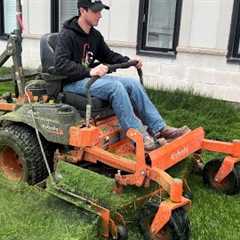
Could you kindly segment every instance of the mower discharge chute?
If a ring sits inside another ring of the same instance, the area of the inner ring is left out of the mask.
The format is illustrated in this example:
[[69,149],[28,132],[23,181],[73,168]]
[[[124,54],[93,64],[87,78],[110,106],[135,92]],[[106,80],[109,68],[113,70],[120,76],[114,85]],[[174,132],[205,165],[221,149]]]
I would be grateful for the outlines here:
[[[53,55],[57,34],[47,34],[41,38],[41,50],[42,70],[37,79],[32,80],[25,83],[21,65],[21,61],[14,61],[14,74],[15,94],[5,94],[0,100],[0,109],[1,113],[0,122],[0,170],[8,179],[16,181],[25,181],[32,185],[46,182],[46,191],[60,198],[99,216],[101,223],[100,232],[102,237],[117,239],[127,239],[127,223],[133,220],[138,222],[145,239],[155,239],[186,240],[190,238],[190,226],[186,211],[192,203],[184,194],[185,185],[183,180],[171,177],[166,171],[192,155],[199,159],[202,150],[224,153],[226,157],[222,160],[209,161],[203,169],[204,181],[213,187],[228,194],[233,194],[239,192],[240,176],[239,164],[240,154],[240,141],[229,143],[206,139],[203,128],[195,129],[162,147],[150,152],[144,151],[144,145],[142,135],[136,130],[130,129],[124,134],[109,104],[98,99],[91,97],[89,91],[91,84],[98,80],[97,76],[89,80],[87,87],[87,95],[83,96],[62,91],[62,82],[67,78],[55,74]],[[0,59],[2,66],[11,55],[15,59],[21,59],[21,30],[10,35],[8,45],[17,51],[5,51]],[[109,66],[109,71],[113,72],[121,68],[136,66],[137,61],[131,61],[126,63]],[[138,70],[140,81],[142,81],[142,71]],[[21,7],[17,4],[19,14]]]

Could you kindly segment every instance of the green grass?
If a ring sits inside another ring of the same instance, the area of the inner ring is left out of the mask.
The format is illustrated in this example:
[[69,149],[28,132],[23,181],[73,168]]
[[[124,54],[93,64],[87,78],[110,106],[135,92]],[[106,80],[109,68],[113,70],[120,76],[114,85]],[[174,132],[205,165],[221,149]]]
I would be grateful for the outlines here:
[[[0,186],[0,240],[40,240],[44,239],[55,240],[80,240],[87,239],[91,240],[96,239],[96,222],[91,216],[87,216],[86,213],[50,195],[46,192],[30,187],[24,185],[18,188],[2,182]],[[205,129],[208,138],[223,140],[240,139],[240,115],[239,110],[224,102],[184,93],[180,91],[173,92],[148,90],[148,93],[155,104],[168,123],[175,126],[180,126],[186,124],[192,128],[201,126]],[[190,185],[194,195],[193,206],[189,213],[191,223],[193,240],[240,240],[240,234],[239,227],[240,225],[240,200],[239,196],[227,196],[217,193],[212,190],[206,188],[203,184],[200,176],[190,175]],[[142,239],[136,228],[131,228],[131,235],[130,240]],[[0,84],[0,93],[10,89],[9,84]],[[210,154],[205,154],[205,161],[213,156]]]
[[[0,80],[0,94],[2,94],[6,92],[12,92],[13,90],[13,86],[12,82],[1,82]],[[0,77],[2,77],[10,73],[9,68],[0,68]]]
[[[93,200],[98,203],[98,204],[111,210],[111,211],[115,211],[122,208],[127,205],[131,204],[134,200],[140,197],[157,189],[157,184],[152,184],[152,186],[147,189],[134,187],[130,187],[124,190],[124,194],[120,195],[112,194],[112,191],[115,186],[115,182],[114,179],[101,175],[87,169],[80,168],[77,166],[62,162],[58,166],[58,170],[63,178],[59,181],[59,185],[72,192],[81,193],[81,196],[85,196]],[[101,186],[101,191],[99,191],[99,186]]]
[[0,83],[0,95],[6,92],[13,92],[13,87],[11,83]]

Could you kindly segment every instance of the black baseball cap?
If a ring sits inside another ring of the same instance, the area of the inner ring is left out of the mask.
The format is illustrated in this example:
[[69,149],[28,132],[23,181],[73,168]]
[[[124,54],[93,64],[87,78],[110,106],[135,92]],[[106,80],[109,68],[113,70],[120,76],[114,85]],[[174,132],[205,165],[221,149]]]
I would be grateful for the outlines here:
[[85,7],[91,9],[93,11],[100,11],[104,9],[105,9],[109,10],[110,8],[110,7],[104,4],[103,4],[101,0],[78,0],[78,10],[81,7]]

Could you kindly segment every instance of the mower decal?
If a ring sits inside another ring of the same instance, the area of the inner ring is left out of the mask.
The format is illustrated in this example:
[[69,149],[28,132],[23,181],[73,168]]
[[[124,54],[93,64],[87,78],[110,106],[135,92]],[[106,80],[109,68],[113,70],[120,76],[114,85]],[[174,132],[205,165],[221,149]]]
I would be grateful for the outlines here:
[[175,152],[173,152],[170,156],[170,158],[174,161],[179,160],[177,159],[182,159],[189,155],[189,149],[188,145],[186,146],[185,146],[179,149]]
[[[36,112],[33,113],[34,115],[35,120],[41,121],[44,122],[50,122],[55,124],[59,124],[59,121],[53,119],[41,117],[39,116],[39,112],[34,111]],[[32,110],[31,109],[27,111],[27,113],[26,117],[32,118]]]
[[192,131],[162,147],[149,153],[149,155],[152,161],[152,165],[161,169],[165,170],[187,157],[189,155],[200,149],[201,149],[202,144],[204,137],[204,131],[201,127],[197,129],[193,130]]
[[61,136],[64,135],[64,130],[55,126],[53,126],[42,124],[41,127],[46,130],[48,131],[48,133]]

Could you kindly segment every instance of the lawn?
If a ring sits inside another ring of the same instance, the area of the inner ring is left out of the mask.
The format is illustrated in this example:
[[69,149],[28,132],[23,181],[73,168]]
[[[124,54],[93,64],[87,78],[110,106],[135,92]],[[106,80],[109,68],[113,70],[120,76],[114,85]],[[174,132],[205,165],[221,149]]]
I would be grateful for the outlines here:
[[[1,181],[0,186],[0,240],[79,240],[83,239],[90,240],[96,239],[96,221],[84,212],[44,192],[34,188],[23,185],[18,187]],[[224,102],[202,97],[179,91],[173,92],[148,90],[149,95],[161,113],[170,125],[180,126],[187,124],[190,128],[195,128],[200,126],[204,127],[208,138],[230,141],[232,139],[240,139],[240,113],[238,108]],[[189,213],[191,224],[193,240],[240,240],[240,235],[239,227],[240,225],[240,200],[239,196],[227,196],[217,193],[203,185],[201,177],[193,174],[188,179],[194,195],[193,206]],[[131,227],[131,235],[130,240],[142,239],[136,228]],[[9,84],[4,83],[0,85],[0,93],[11,89]],[[206,154],[205,162],[213,156],[210,154]]]

